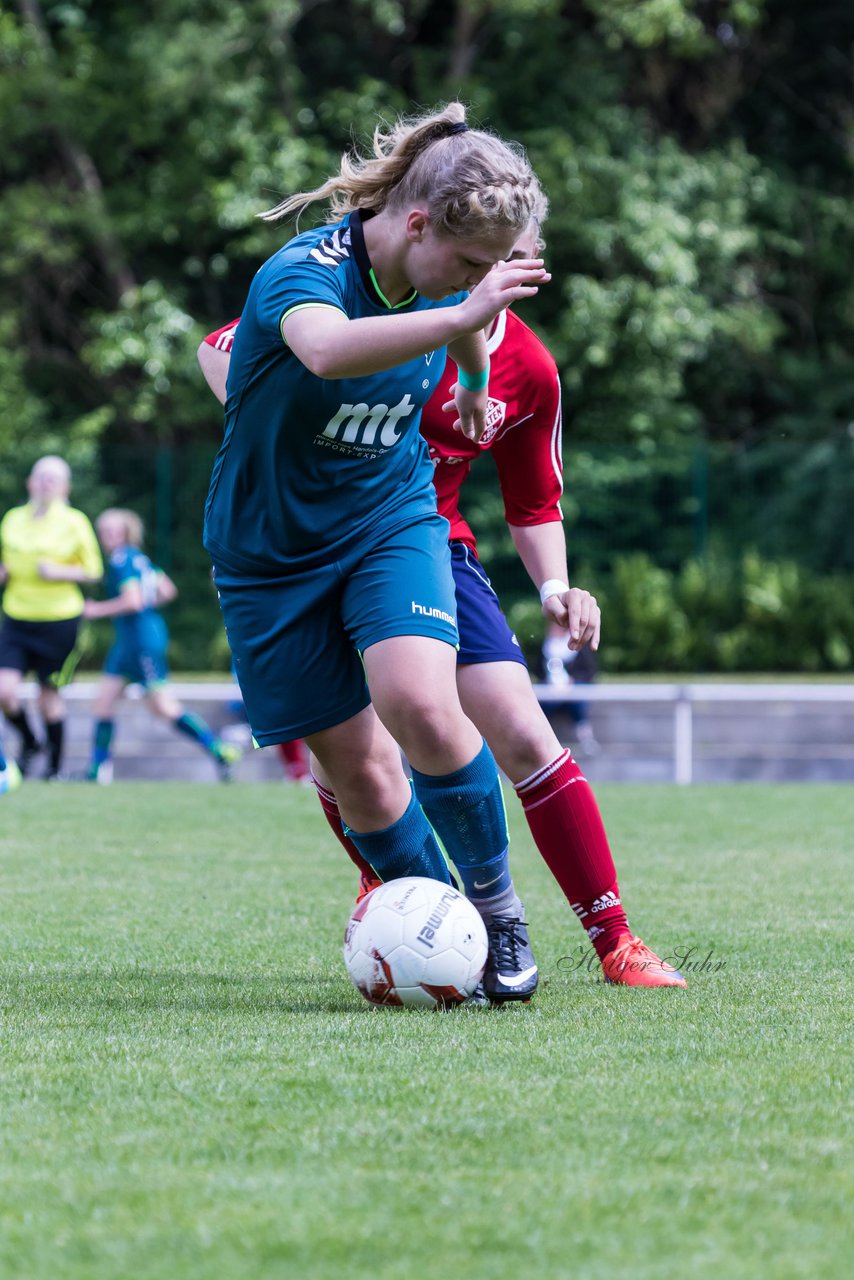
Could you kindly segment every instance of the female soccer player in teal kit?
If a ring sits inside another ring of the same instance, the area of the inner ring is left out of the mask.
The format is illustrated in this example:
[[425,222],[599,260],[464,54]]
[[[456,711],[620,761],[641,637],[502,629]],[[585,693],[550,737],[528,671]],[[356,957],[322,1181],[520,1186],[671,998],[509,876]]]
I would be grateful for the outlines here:
[[[571,754],[559,744],[537,701],[518,642],[509,627],[477,553],[474,534],[460,511],[461,491],[473,462],[485,451],[493,454],[511,536],[542,598],[544,612],[561,626],[560,652],[571,654],[563,629],[571,620],[573,590],[566,588],[567,558],[559,504],[562,489],[560,385],[554,360],[534,333],[508,308],[497,316],[487,337],[490,358],[489,403],[486,429],[477,443],[454,430],[445,410],[457,372],[451,360],[423,413],[420,427],[433,461],[438,510],[448,520],[460,642],[457,658],[457,684],[462,703],[488,743],[520,798],[534,840],[599,956],[606,981],[633,986],[685,986],[685,979],[630,931],[607,836],[593,792]],[[240,322],[236,320],[207,336],[199,349],[199,362],[210,387],[223,404],[231,349]],[[378,882],[342,829],[335,797],[314,767],[313,780],[330,827],[360,870],[360,899]],[[540,246],[546,202],[516,242],[513,257],[534,258]],[[503,976],[488,973],[485,987],[492,998],[502,990]]]
[[[541,195],[535,175],[518,149],[465,124],[463,106],[453,102],[443,111],[375,133],[372,158],[344,157],[340,172],[314,192],[289,198],[266,216],[287,217],[328,198],[335,223],[298,235],[260,269],[251,287],[233,348],[227,391],[224,441],[216,459],[206,511],[205,533],[238,677],[254,736],[261,745],[304,736],[331,781],[346,825],[362,855],[384,880],[413,873],[449,879],[431,824],[457,867],[467,892],[486,918],[509,916],[518,904],[507,867],[507,835],[496,765],[479,732],[461,710],[455,688],[456,612],[445,521],[437,516],[430,458],[418,428],[421,410],[440,379],[448,347],[460,371],[454,394],[460,431],[476,440],[484,429],[489,361],[482,331],[508,304],[533,294],[549,279],[539,259],[505,262]],[[514,944],[521,998],[537,975],[528,950]],[[412,765],[414,796],[377,722],[389,729]],[[579,635],[589,637],[589,618],[578,618]]]

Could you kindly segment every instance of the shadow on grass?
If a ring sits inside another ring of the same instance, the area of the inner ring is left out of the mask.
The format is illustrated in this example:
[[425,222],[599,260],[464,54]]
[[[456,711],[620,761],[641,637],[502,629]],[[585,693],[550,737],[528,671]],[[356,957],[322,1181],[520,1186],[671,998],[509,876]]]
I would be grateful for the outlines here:
[[0,1007],[10,1011],[15,1008],[85,1010],[130,1014],[139,1011],[277,1014],[298,1013],[308,1015],[372,1013],[372,1007],[354,991],[349,995],[341,990],[341,981],[308,975],[282,976],[260,976],[186,972],[179,970],[150,971],[131,966],[126,969],[77,969],[64,973],[17,975],[0,980]]

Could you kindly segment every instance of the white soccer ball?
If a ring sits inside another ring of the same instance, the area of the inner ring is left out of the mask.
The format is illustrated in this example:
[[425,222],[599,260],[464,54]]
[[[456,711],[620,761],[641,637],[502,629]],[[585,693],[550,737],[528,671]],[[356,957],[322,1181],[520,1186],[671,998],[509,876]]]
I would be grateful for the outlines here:
[[453,887],[428,878],[410,877],[388,881],[373,890],[356,906],[345,931],[344,960],[352,981],[365,998],[373,1004],[436,1008],[460,1003],[473,993],[482,976],[487,956],[487,937],[484,923],[472,903]]

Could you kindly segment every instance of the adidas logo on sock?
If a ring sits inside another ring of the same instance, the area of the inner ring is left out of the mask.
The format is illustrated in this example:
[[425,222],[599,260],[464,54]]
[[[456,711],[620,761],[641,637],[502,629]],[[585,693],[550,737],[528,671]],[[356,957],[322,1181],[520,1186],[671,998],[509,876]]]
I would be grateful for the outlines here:
[[613,891],[609,891],[595,899],[591,907],[591,913],[594,914],[610,908],[621,905],[621,900]]

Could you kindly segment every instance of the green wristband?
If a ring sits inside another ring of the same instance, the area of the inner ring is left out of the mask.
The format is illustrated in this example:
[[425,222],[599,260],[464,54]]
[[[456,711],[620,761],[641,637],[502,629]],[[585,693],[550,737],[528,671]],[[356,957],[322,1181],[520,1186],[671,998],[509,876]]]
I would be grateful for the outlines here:
[[468,391],[477,392],[485,389],[488,384],[490,367],[488,362],[486,368],[481,372],[477,374],[470,374],[458,366],[458,380],[461,386]]

